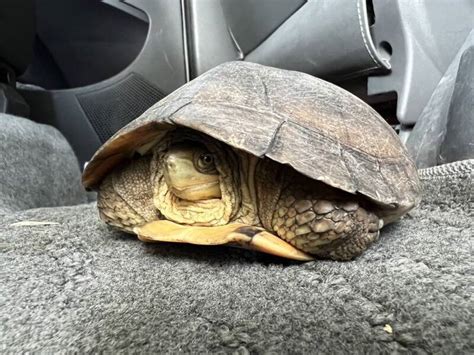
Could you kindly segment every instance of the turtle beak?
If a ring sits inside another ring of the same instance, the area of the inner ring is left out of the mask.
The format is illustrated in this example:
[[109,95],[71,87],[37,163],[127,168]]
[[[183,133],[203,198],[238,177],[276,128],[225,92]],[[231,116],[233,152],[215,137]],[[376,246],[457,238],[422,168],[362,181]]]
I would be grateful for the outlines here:
[[189,154],[180,153],[182,154],[170,154],[166,155],[164,160],[165,168],[164,174],[166,182],[173,194],[184,200],[194,201],[212,199],[221,197],[220,185],[218,175],[203,174],[197,171],[194,166]]
[[167,183],[170,188],[176,188],[179,190],[183,189],[191,185],[195,182],[195,170],[193,166],[191,161],[186,157],[182,157],[175,155],[170,154],[165,156],[164,162],[165,168],[165,178]]

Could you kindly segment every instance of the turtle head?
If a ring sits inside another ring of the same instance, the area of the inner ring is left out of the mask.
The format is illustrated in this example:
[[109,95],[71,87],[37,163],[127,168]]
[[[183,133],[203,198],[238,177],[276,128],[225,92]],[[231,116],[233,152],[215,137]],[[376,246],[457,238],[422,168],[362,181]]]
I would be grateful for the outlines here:
[[250,159],[249,155],[243,152],[238,152],[226,145],[209,137],[187,130],[177,130],[169,134],[153,148],[153,157],[151,162],[153,203],[155,207],[166,219],[180,224],[206,226],[224,225],[237,220],[243,223],[253,223],[256,218],[256,210],[252,201],[252,195],[249,187],[252,183],[255,169],[251,167],[257,159]]
[[215,156],[202,145],[197,142],[183,142],[171,146],[164,157],[164,176],[171,193],[183,200],[196,201],[221,198],[221,194],[219,174],[216,168]]

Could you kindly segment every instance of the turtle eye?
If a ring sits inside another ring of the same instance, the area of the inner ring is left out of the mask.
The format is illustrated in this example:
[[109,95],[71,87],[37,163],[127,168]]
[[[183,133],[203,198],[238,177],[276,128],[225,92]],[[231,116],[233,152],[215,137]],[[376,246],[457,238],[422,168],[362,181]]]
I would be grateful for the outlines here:
[[199,155],[197,160],[196,163],[196,167],[199,172],[204,173],[215,173],[216,171],[214,157],[212,154],[208,153],[204,153]]

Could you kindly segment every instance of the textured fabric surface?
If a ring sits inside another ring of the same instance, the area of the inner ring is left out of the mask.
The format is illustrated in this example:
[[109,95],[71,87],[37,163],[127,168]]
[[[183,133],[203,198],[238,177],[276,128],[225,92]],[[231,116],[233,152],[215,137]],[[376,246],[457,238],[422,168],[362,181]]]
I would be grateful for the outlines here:
[[[473,161],[436,172],[432,170],[423,175],[425,194],[423,203],[400,222],[385,228],[379,241],[362,256],[351,262],[316,261],[302,264],[285,262],[271,257],[237,249],[165,244],[143,244],[133,237],[110,230],[99,221],[94,204],[57,208],[46,208],[13,213],[0,217],[1,275],[0,352],[41,351],[45,353],[69,350],[81,352],[96,351],[136,353],[161,352],[288,353],[368,353],[390,352],[473,353],[472,286],[473,282],[472,237],[474,231],[472,183]],[[44,221],[58,224],[28,226],[14,225],[22,221]]]
[[32,208],[78,204],[88,201],[80,182],[80,172],[78,162],[69,144],[60,132],[51,126],[39,124],[27,119],[4,114],[0,114],[0,213],[23,210]]

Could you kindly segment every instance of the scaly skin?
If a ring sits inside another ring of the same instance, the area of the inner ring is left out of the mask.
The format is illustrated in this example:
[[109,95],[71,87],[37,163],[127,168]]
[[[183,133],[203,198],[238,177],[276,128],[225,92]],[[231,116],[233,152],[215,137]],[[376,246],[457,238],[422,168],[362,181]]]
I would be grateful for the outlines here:
[[[375,213],[371,212],[366,202],[354,196],[305,177],[284,166],[274,163],[267,159],[258,162],[255,172],[251,170],[255,175],[255,179],[240,179],[247,181],[245,187],[248,196],[253,196],[254,204],[246,202],[246,208],[250,214],[257,216],[257,221],[250,224],[259,227],[263,227],[302,251],[321,257],[339,260],[349,260],[359,255],[371,245],[378,237],[382,223]],[[137,159],[126,166],[111,173],[102,183],[99,190],[98,203],[101,218],[107,223],[122,230],[132,233],[134,227],[156,220],[165,218],[154,204],[152,177],[152,155]],[[241,221],[242,215],[237,214],[228,223]],[[242,200],[231,200],[238,205],[242,210]],[[233,168],[233,174],[243,170]],[[215,216],[208,217],[215,222]],[[246,159],[241,155],[241,162]]]
[[151,157],[147,156],[133,161],[134,162],[122,168],[117,169],[111,174],[106,177],[101,184],[98,195],[97,203],[100,217],[105,223],[127,232],[132,233],[133,227],[158,219],[162,219],[160,213],[154,208],[152,200],[152,193],[150,179],[150,163]]
[[336,199],[330,200],[323,198],[318,194],[302,194],[304,185],[295,185],[283,190],[272,219],[272,229],[277,235],[302,251],[321,257],[339,260],[349,260],[359,255],[379,237],[379,220],[377,216],[360,206],[356,200]]
[[304,252],[320,257],[338,260],[349,260],[359,255],[371,245],[378,237],[382,222],[375,213],[370,212],[364,200],[359,201],[356,196],[352,195],[305,177],[284,166],[264,160],[257,171],[258,179],[258,194],[260,218],[265,228]]

